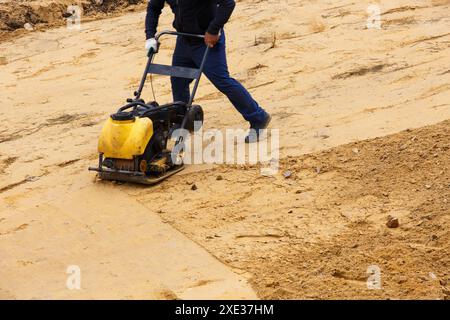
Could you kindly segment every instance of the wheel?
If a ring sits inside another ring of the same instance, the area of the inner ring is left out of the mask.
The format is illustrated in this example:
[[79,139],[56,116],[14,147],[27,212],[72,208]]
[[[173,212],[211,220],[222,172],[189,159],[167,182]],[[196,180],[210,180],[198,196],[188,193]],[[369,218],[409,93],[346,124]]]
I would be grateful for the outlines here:
[[193,132],[197,131],[202,127],[204,119],[204,115],[202,107],[198,105],[193,105],[188,111],[187,115],[187,119],[185,129],[191,132]]

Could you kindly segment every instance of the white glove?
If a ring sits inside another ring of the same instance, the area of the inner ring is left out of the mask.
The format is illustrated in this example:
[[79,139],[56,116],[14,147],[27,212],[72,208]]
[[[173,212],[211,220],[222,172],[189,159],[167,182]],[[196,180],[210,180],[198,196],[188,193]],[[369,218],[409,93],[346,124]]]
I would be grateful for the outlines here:
[[153,53],[157,53],[158,51],[159,45],[158,41],[154,38],[151,38],[147,40],[146,39],[145,48],[148,54],[151,49]]

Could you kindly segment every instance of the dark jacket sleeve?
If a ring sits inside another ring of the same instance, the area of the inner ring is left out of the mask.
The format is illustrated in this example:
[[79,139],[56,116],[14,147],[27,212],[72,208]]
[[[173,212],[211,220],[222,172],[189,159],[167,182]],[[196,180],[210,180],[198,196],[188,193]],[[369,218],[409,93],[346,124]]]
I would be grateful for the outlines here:
[[156,33],[160,14],[161,14],[163,7],[164,9],[165,0],[149,0],[147,8],[147,11],[145,23],[145,27],[146,39],[149,39],[154,37]]
[[235,1],[233,0],[218,0],[217,2],[218,4],[217,11],[215,19],[211,22],[207,31],[209,33],[215,35],[217,35],[219,32],[224,26],[228,21],[231,16],[233,11],[235,7]]

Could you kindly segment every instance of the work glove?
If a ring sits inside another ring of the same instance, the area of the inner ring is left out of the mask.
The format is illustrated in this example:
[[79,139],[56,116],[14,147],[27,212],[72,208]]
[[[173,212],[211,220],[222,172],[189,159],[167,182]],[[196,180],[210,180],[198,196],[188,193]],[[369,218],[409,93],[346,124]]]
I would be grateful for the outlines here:
[[147,40],[146,39],[145,48],[147,52],[147,56],[150,52],[154,53],[157,53],[159,48],[159,44],[157,40],[155,38],[151,38]]

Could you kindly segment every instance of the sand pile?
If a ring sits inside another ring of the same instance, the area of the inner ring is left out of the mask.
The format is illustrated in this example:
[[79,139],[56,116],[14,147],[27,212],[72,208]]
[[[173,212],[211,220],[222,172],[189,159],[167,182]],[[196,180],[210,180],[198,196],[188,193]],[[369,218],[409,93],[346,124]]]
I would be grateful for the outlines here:
[[[282,161],[282,172],[292,172],[288,179],[281,175],[273,179],[261,177],[258,168],[241,168],[232,170],[226,167],[187,177],[178,182],[180,186],[172,184],[153,196],[142,193],[140,200],[150,206],[159,197],[168,203],[161,217],[198,242],[225,263],[252,276],[251,281],[259,296],[266,299],[329,298],[333,299],[380,298],[446,299],[450,298],[450,165],[450,122],[446,121],[440,124],[371,140],[353,143],[302,157],[290,157]],[[381,273],[381,290],[367,288],[368,268],[378,267]],[[193,193],[189,188],[189,183],[195,183],[198,189]],[[399,227],[387,223],[391,219],[398,219]],[[182,210],[175,207],[177,201],[185,203]],[[178,190],[181,199],[169,199]],[[215,181],[217,176],[225,177],[219,182]],[[201,199],[210,199],[207,204]]]
[[68,0],[19,0],[9,1],[0,1],[0,38],[5,37],[12,31],[27,29],[35,28],[39,29],[66,24],[66,19],[72,13],[68,11],[69,6],[78,5],[81,9],[82,18],[89,20],[103,18],[109,14],[118,14],[124,10],[131,11],[136,9],[136,5],[142,5],[146,2],[143,0],[81,0],[76,1]]

